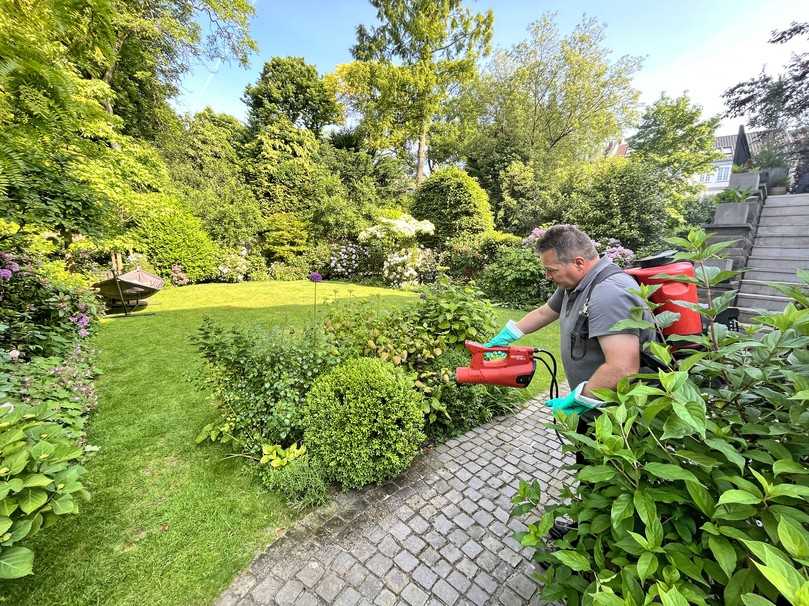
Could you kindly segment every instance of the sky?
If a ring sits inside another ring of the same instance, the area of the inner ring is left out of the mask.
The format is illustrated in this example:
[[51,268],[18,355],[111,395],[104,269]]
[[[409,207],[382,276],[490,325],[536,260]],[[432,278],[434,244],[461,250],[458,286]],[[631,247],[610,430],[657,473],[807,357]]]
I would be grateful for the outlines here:
[[[793,52],[806,48],[806,41],[796,40],[784,45],[767,44],[771,30],[785,28],[793,21],[809,21],[809,0],[566,0],[467,0],[466,5],[475,11],[494,10],[494,47],[507,48],[527,37],[526,26],[546,12],[555,12],[562,33],[570,32],[584,15],[596,18],[606,26],[606,46],[612,50],[612,59],[626,55],[643,57],[643,66],[633,81],[644,104],[652,103],[664,92],[672,96],[687,92],[690,98],[703,107],[704,116],[720,114],[725,110],[720,94],[731,86],[761,72],[778,73]],[[274,56],[300,56],[324,73],[332,71],[336,65],[351,61],[350,48],[355,40],[355,28],[360,22],[370,26],[375,20],[375,10],[364,0],[254,0],[256,12],[251,25],[251,34],[260,47],[247,70],[235,64],[196,64],[183,80],[180,94],[173,102],[178,111],[194,113],[208,106],[244,120],[247,109],[241,100],[245,86],[256,81],[264,62]],[[722,119],[717,135],[735,133],[743,119]]]

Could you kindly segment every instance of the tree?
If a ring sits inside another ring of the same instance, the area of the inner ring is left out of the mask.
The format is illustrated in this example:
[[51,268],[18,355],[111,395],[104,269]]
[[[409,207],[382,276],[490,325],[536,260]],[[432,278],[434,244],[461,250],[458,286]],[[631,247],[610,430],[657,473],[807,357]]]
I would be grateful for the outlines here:
[[363,124],[372,140],[380,147],[417,144],[416,179],[418,183],[424,178],[431,128],[442,102],[453,87],[473,77],[477,55],[488,53],[492,32],[493,13],[474,14],[464,7],[461,0],[370,0],[376,10],[380,24],[370,29],[361,24],[357,29],[357,44],[351,49],[356,62],[338,67],[337,75],[344,93],[352,104],[363,116]]
[[[123,118],[123,131],[128,134],[154,140],[162,127],[170,110],[166,101],[178,92],[179,81],[193,61],[204,60],[219,62],[235,59],[242,65],[247,65],[249,55],[257,49],[248,33],[249,19],[255,12],[250,0],[110,0],[115,13],[112,22],[114,36],[111,51],[88,70],[88,75],[100,78],[112,88],[116,96],[105,102],[106,110]],[[203,37],[203,25],[207,26],[207,35]]]
[[189,207],[203,222],[208,233],[218,242],[230,248],[249,244],[264,224],[260,206],[244,178],[239,155],[239,147],[245,128],[237,119],[226,114],[218,114],[209,107],[188,119],[184,120],[174,134],[162,142],[162,151],[167,160],[173,180],[178,186]]
[[480,78],[464,91],[464,95],[478,100],[479,107],[476,112],[468,109],[475,103],[460,104],[467,116],[477,114],[475,128],[464,129],[472,135],[464,144],[464,154],[469,170],[490,193],[498,225],[504,227],[513,222],[502,212],[501,174],[515,161],[530,165],[538,184],[547,184],[560,167],[597,157],[606,142],[635,120],[638,92],[631,87],[631,78],[641,63],[638,58],[624,56],[612,62],[604,42],[604,27],[591,19],[585,19],[569,34],[563,37],[551,16],[547,14],[529,26],[529,37],[508,50],[498,52]]
[[[794,162],[796,184],[809,170],[809,130],[806,126],[809,122],[809,52],[795,53],[785,68],[785,72],[775,77],[770,76],[763,72],[758,76],[738,84],[726,91],[723,96],[728,109],[726,115],[730,117],[749,116],[750,126],[767,128],[772,131],[770,144]],[[772,32],[769,43],[782,44],[798,36],[806,36],[809,40],[809,22],[794,22],[786,29]]]
[[110,51],[112,40],[111,22],[113,17],[110,5],[102,0],[45,1],[41,2],[0,0],[0,218],[8,237],[24,236],[28,230],[57,232],[63,246],[67,246],[75,233],[94,231],[100,227],[105,200],[88,186],[81,170],[83,160],[103,154],[107,137],[113,133],[113,125],[101,106],[110,96],[109,88],[98,79],[81,78],[81,72]]
[[702,108],[694,103],[684,94],[674,100],[664,94],[646,110],[636,133],[628,141],[632,153],[641,156],[646,160],[662,168],[673,177],[687,179],[710,168],[712,162],[720,158],[721,154],[716,148],[714,134],[721,118],[717,115],[706,120],[701,120]]
[[284,116],[296,126],[308,128],[318,136],[324,126],[342,122],[342,109],[336,99],[334,87],[330,83],[319,76],[315,67],[304,62],[302,57],[273,57],[270,61],[266,62],[256,83],[247,87],[243,98],[249,109],[249,123],[253,132],[257,132],[262,126]]
[[[770,128],[786,128],[802,126],[809,122],[809,52],[794,54],[784,73],[774,77],[763,72],[758,76],[737,84],[726,91],[723,95],[727,108],[727,117],[738,117],[749,116],[750,126]],[[769,42],[773,44],[782,44],[798,36],[809,36],[809,22],[793,22],[788,29],[772,32]]]

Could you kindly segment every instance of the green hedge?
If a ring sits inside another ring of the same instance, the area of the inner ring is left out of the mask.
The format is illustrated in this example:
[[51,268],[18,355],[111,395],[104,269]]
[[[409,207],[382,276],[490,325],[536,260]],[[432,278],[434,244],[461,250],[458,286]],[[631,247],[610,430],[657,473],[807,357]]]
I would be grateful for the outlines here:
[[435,225],[434,244],[441,248],[449,240],[461,235],[478,233],[493,230],[494,226],[492,213],[487,194],[473,178],[457,167],[448,167],[435,172],[421,184],[416,193],[411,210],[414,217],[431,221]]

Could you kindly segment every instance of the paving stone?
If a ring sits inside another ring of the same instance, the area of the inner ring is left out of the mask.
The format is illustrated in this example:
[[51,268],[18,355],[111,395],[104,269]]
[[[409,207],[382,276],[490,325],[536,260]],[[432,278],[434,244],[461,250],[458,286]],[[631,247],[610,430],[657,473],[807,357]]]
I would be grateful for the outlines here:
[[406,601],[406,602],[412,606],[424,606],[428,599],[428,595],[414,583],[410,583],[402,590],[401,595]]
[[507,585],[526,600],[529,600],[536,590],[538,586],[533,581],[523,574],[518,572],[508,580]]
[[372,600],[384,589],[384,584],[380,577],[373,575],[368,575],[359,587],[360,593],[366,598]]
[[278,604],[289,605],[294,604],[296,599],[304,589],[304,585],[296,579],[293,579],[284,584],[284,585],[275,596],[275,599]]
[[469,601],[473,604],[485,604],[490,597],[490,593],[486,591],[476,584],[474,582],[466,592],[466,596]]
[[302,582],[304,586],[311,589],[317,582],[325,572],[324,568],[318,561],[310,561],[300,570],[296,576],[296,578]]
[[397,542],[390,536],[386,536],[379,544],[379,551],[388,557],[392,557],[398,553],[401,549]]
[[428,531],[430,527],[430,525],[421,515],[417,514],[408,521],[408,525],[418,536]]
[[474,523],[474,520],[468,515],[464,513],[460,513],[454,518],[454,522],[462,528],[467,529],[471,527]]
[[404,572],[409,573],[417,567],[419,563],[418,559],[414,555],[407,551],[402,551],[401,553],[394,557],[394,561]]
[[275,596],[284,584],[284,582],[270,575],[266,577],[251,591],[251,595],[260,603],[271,603]]
[[384,581],[387,587],[397,595],[401,593],[401,592],[407,584],[408,580],[406,576],[400,569],[394,567],[384,576]]
[[402,544],[411,554],[417,555],[428,545],[421,539],[417,535],[412,535],[405,539]]
[[395,523],[391,529],[391,534],[401,541],[408,537],[412,532],[409,526],[403,522],[399,521],[400,522]]
[[318,597],[313,592],[305,591],[299,595],[295,602],[295,606],[319,606],[321,603]]
[[374,603],[379,606],[393,606],[397,601],[396,595],[387,589],[383,589],[375,598]]
[[356,606],[361,601],[362,597],[360,593],[351,587],[346,587],[334,602],[334,606]]
[[331,571],[324,575],[315,587],[315,592],[330,604],[343,588],[345,583]]
[[450,574],[447,580],[455,589],[461,593],[464,593],[471,583],[467,577],[457,570],[453,570]]
[[344,579],[348,585],[355,587],[359,587],[369,572],[367,568],[358,562],[358,563],[353,566],[344,577]]
[[483,548],[480,544],[473,540],[469,540],[461,549],[468,557],[473,559],[477,557],[483,550]]
[[447,544],[446,546],[442,548],[439,552],[445,559],[451,563],[458,561],[463,555],[460,549],[451,544]]
[[415,581],[428,591],[433,586],[438,579],[438,575],[425,564],[421,564],[413,571],[412,576]]
[[463,573],[466,577],[472,578],[476,575],[478,571],[478,567],[473,561],[468,558],[464,558],[455,564],[456,569]]
[[443,602],[449,606],[452,606],[458,599],[460,595],[456,589],[445,580],[441,579],[433,586],[432,593],[439,597]]
[[523,606],[525,602],[520,596],[511,590],[507,587],[504,587],[498,599],[498,603],[504,606]]
[[380,552],[370,558],[365,564],[366,567],[370,572],[378,577],[384,576],[393,564],[393,560]]

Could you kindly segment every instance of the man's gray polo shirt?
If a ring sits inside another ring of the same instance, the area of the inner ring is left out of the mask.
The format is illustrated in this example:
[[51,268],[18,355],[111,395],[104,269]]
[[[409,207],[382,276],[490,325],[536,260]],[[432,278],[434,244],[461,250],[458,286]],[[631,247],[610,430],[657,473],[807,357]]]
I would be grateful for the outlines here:
[[558,288],[546,304],[554,311],[560,314],[561,356],[568,383],[572,388],[589,379],[599,366],[606,361],[597,338],[601,336],[616,334],[632,334],[639,335],[642,349],[644,343],[654,339],[654,330],[627,329],[616,331],[609,329],[617,322],[631,317],[631,309],[642,305],[641,299],[627,290],[639,287],[632,277],[622,272],[608,277],[595,286],[590,293],[588,309],[589,315],[589,333],[583,355],[578,351],[575,361],[571,354],[571,335],[585,302],[581,294],[601,271],[611,264],[609,257],[603,257],[584,277],[574,290]]

